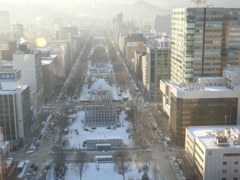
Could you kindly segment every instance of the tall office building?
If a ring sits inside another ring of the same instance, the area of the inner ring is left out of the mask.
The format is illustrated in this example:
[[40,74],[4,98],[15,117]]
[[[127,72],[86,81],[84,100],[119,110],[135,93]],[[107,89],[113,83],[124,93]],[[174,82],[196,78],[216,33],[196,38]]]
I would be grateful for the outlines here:
[[63,27],[61,30],[57,31],[56,32],[56,40],[68,40],[69,36],[68,34],[75,35],[79,34],[78,33],[78,28],[75,26],[66,26],[68,27]]
[[15,23],[17,24],[13,24],[12,26],[13,30],[13,35],[17,38],[19,38],[23,36],[23,33],[24,29],[23,24]]
[[10,27],[10,16],[8,11],[5,11],[1,10],[0,13],[0,33],[3,33],[10,32],[11,28]]
[[196,81],[198,77],[206,76],[209,77],[214,77],[221,76],[222,71],[226,64],[239,65],[240,39],[239,40],[240,28],[240,8],[177,8],[173,9],[171,25],[172,27],[171,35],[172,39],[171,54],[171,80],[176,83],[187,83]]
[[171,134],[173,139],[177,144],[182,145],[184,144],[185,133],[185,129],[189,126],[221,125],[231,125],[240,124],[240,78],[240,66],[228,66],[223,72],[223,77],[207,77],[198,79],[198,84],[178,84],[161,81],[160,84],[160,88],[163,94],[163,109],[169,117],[169,125]]
[[30,108],[30,102],[29,85],[20,85],[19,81],[21,78],[21,70],[1,70],[0,75],[0,83],[1,87],[0,92],[0,126],[4,128],[5,133],[4,134],[4,139],[10,141],[11,147],[19,146],[28,142],[31,132]]
[[149,43],[146,48],[146,56],[142,56],[142,79],[144,88],[146,89],[149,94],[149,96],[152,100],[156,100],[160,98],[159,83],[159,81],[165,79],[169,79],[170,69],[169,64],[170,66],[170,40],[168,36],[163,36],[161,37],[162,38],[156,39],[155,38],[148,42]]
[[171,19],[170,15],[165,16],[157,15],[155,18],[155,23],[154,25],[156,34],[157,33],[161,33],[165,32],[166,33],[170,33],[171,25]]
[[46,102],[51,99],[52,95],[53,96],[56,89],[57,78],[58,74],[58,67],[57,60],[58,62],[57,55],[49,55],[51,56],[43,57],[41,59],[43,80],[43,90],[44,102]]
[[12,60],[13,68],[21,70],[22,77],[20,81],[22,84],[26,84],[29,85],[30,92],[30,96],[32,108],[36,113],[39,112],[40,109],[43,103],[43,88],[42,75],[41,56],[40,51],[34,50],[28,50],[26,45],[22,44],[19,48],[20,50],[16,52],[13,56],[13,62]]
[[125,57],[126,54],[126,47],[128,42],[145,42],[145,36],[144,38],[143,33],[132,33],[128,34],[120,34],[119,37],[119,47],[120,51],[124,54]]

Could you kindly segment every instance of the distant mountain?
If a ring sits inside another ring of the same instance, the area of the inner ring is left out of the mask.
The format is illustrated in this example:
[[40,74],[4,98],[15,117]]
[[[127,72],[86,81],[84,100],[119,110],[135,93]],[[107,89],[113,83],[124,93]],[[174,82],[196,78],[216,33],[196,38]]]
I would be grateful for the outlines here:
[[156,15],[166,15],[170,13],[170,11],[168,11],[164,10],[157,6],[149,3],[143,0],[138,0],[130,6],[126,7],[124,13],[129,14],[133,17],[147,20],[152,20],[154,19]]
[[76,22],[77,19],[85,20],[86,22],[90,19],[97,23],[97,19],[110,19],[118,13],[123,11],[124,18],[127,19],[131,18],[137,20],[153,20],[156,15],[170,14],[170,12],[165,11],[158,7],[143,0],[139,0],[130,5],[114,3],[110,1],[106,2],[98,2],[90,3],[82,1],[74,1],[74,3],[68,3],[65,1],[61,1],[53,0],[48,3],[44,2],[40,3],[32,3],[30,2],[13,4],[15,3],[0,2],[0,10],[8,10],[12,19],[12,23],[16,22],[29,23],[35,23],[36,21],[47,22],[51,22],[54,18],[58,17],[62,18],[64,22],[70,22],[74,20]]
[[159,11],[161,9],[159,7],[149,3],[143,0],[139,0],[132,4],[132,6],[133,6],[137,8],[143,9],[142,8],[149,10]]
[[38,21],[47,22],[51,22],[54,18],[59,17],[64,18],[62,19],[66,20],[74,17],[72,17],[68,15],[63,12],[58,12],[55,7],[55,9],[49,7],[43,6],[39,4],[33,3],[27,2],[29,3],[20,3],[16,4],[12,3],[0,3],[0,11],[1,9],[9,11],[12,23],[17,22],[24,23],[28,22],[29,23],[34,23]]

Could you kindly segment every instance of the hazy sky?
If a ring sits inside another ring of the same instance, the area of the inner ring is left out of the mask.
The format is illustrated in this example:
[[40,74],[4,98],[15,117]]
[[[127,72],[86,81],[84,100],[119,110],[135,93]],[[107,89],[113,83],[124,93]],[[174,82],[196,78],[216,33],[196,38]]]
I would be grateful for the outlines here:
[[[0,0],[0,2],[12,2],[16,3],[27,2],[57,2],[58,4],[73,3],[77,2],[79,3],[84,2],[84,3],[88,2],[92,3],[93,2],[99,3],[103,2],[116,3],[123,3],[130,4],[138,0]],[[147,2],[157,5],[161,7],[179,7],[194,6],[194,4],[190,2],[192,1],[190,0],[144,0]],[[228,7],[240,7],[240,0],[208,0],[206,4],[211,4],[215,6]]]

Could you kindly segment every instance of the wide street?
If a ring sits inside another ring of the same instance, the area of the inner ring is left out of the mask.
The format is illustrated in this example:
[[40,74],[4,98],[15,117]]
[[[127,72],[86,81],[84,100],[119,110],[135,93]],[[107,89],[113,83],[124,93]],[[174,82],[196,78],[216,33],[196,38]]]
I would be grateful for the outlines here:
[[[151,167],[154,180],[177,180],[178,178],[168,157],[172,156],[176,156],[178,152],[172,151],[170,147],[165,143],[159,143],[159,140],[164,141],[166,131],[166,126],[158,126],[149,109],[150,108],[149,103],[145,102],[144,96],[145,98],[144,92],[142,88],[137,88],[140,90],[136,92],[137,86],[137,81],[133,79],[127,68],[116,47],[115,46],[120,61],[124,64],[125,70],[129,75],[130,82],[128,88],[131,93],[132,99],[126,103],[135,106],[137,110],[141,112],[145,111],[149,115],[144,120],[147,124],[148,127],[144,127],[144,125],[140,124],[139,128],[142,129],[142,133],[145,132],[145,139],[150,142],[149,147],[152,151],[146,152],[151,154],[150,161],[150,167]],[[43,136],[41,139],[40,144],[37,150],[33,151],[22,152],[15,155],[15,161],[25,160],[29,160],[28,169],[32,163],[39,167],[35,175],[31,175],[34,179],[38,179],[38,176],[42,174],[47,166],[52,164],[57,155],[50,153],[55,137],[56,131],[52,131],[51,137],[48,138],[44,135],[49,124],[52,120],[52,118],[48,118],[45,122],[43,130]],[[63,98],[65,90],[67,89],[73,78],[76,74],[78,70],[75,68],[79,65],[82,58],[86,43],[85,42],[83,49],[79,54],[79,56],[76,62],[76,66],[73,66],[72,70],[65,83],[56,101],[52,101],[45,107],[49,107],[51,113],[56,113],[62,110],[67,104],[71,104],[71,108],[75,108],[84,105],[79,102],[72,103],[68,102],[67,98]],[[74,157],[75,153],[74,151],[66,152],[66,162],[70,162],[74,161]],[[90,157],[88,161],[91,161],[95,155],[102,154],[104,153],[95,151],[89,152]],[[110,151],[106,154],[113,154],[115,153]],[[134,148],[133,149],[129,149],[129,151],[136,151]],[[158,132],[162,132],[164,133],[160,136]],[[157,128],[154,132],[153,128],[157,126]],[[115,45],[112,40],[112,45]]]

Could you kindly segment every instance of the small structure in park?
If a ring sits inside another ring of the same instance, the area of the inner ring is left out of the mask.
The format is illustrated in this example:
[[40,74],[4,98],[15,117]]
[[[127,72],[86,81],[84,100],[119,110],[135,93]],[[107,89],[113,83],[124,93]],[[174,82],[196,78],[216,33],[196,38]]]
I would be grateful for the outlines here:
[[86,143],[85,143],[87,148],[91,148],[99,150],[109,150],[113,148],[117,148],[122,147],[123,143],[123,139],[122,138],[117,136],[118,137],[99,137],[91,138],[87,138]]
[[85,124],[88,126],[105,126],[116,125],[117,121],[116,114],[116,108],[113,102],[113,99],[111,91],[105,90],[93,90],[95,91],[91,91],[91,95],[90,98],[91,104],[86,106],[85,109],[85,115],[86,119],[85,120]]

